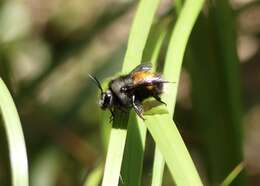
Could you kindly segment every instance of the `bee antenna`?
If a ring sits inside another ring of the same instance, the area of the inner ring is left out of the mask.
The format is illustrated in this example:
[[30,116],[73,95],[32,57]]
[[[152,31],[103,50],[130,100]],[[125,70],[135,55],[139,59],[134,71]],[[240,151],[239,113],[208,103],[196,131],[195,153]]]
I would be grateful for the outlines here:
[[101,85],[98,79],[95,77],[89,74],[88,75],[93,81],[101,91],[102,94],[103,92],[103,90]]

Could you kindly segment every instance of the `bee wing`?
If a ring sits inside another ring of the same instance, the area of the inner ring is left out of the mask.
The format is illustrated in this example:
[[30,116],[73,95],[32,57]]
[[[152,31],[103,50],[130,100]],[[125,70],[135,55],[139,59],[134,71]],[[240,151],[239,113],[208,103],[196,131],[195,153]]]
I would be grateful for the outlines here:
[[159,76],[148,77],[141,80],[135,83],[137,84],[134,85],[138,86],[145,85],[153,84],[162,83],[169,83],[169,81],[167,81],[161,78],[161,76],[157,75]]
[[148,63],[145,63],[141,64],[134,68],[130,73],[131,74],[136,73],[134,72],[146,71],[150,71],[152,69],[152,65]]
[[139,88],[139,87],[149,85],[161,83],[169,83],[169,81],[163,80],[160,75],[151,77],[149,77],[141,79],[135,82],[134,84],[128,85],[124,87],[124,91],[132,91]]

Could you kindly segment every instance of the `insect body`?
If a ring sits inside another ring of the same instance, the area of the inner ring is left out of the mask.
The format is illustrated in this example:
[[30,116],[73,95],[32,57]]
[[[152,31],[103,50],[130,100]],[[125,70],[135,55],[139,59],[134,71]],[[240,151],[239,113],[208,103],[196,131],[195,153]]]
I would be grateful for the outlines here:
[[117,108],[123,110],[127,110],[133,108],[136,113],[144,120],[143,114],[143,110],[142,101],[147,98],[154,97],[158,101],[165,104],[159,96],[163,90],[163,84],[169,82],[162,79],[160,74],[151,72],[152,67],[148,64],[140,64],[128,74],[120,76],[110,81],[108,86],[108,90],[104,91],[103,90],[99,81],[95,77],[89,76],[94,80],[101,91],[101,95],[100,99],[99,104],[102,109],[109,109],[113,117],[114,115],[114,109]]

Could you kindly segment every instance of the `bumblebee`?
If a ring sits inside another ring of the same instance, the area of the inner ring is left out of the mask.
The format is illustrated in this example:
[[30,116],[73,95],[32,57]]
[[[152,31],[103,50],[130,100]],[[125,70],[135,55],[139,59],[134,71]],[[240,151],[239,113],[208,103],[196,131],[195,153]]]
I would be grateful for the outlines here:
[[168,81],[162,79],[161,75],[159,73],[155,73],[151,72],[152,66],[149,64],[140,64],[129,73],[130,74],[123,75],[111,80],[108,85],[108,90],[104,91],[98,79],[90,75],[90,77],[96,84],[100,90],[101,94],[99,102],[100,107],[104,110],[109,109],[114,119],[114,109],[118,108],[119,109],[124,111],[128,111],[129,109],[133,108],[137,115],[144,120],[143,114],[144,110],[143,111],[142,101],[149,97],[153,97],[161,103],[166,104],[161,100],[160,95],[163,91],[163,87],[164,83],[168,83]]

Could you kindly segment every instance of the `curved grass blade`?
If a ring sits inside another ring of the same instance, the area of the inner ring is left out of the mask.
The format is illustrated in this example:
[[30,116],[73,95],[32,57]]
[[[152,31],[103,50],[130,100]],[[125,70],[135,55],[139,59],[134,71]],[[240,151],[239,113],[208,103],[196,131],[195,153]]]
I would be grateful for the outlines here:
[[[159,149],[157,145],[155,147],[153,167],[152,180],[152,186],[160,186],[162,185],[164,169],[165,165],[165,160]],[[183,0],[176,0],[175,3],[175,9],[177,13],[177,15],[179,15],[183,4]],[[175,75],[174,73],[173,75]],[[174,112],[173,110],[172,112]],[[166,36],[166,33],[165,34]]]
[[165,164],[165,160],[157,145],[156,144],[154,158],[153,162],[153,166],[152,181],[151,185],[154,186],[158,186],[162,185],[164,169]]
[[137,186],[141,184],[141,180],[143,167],[143,160],[146,137],[146,134],[147,130],[145,125],[142,122],[142,125],[139,125],[141,119],[136,117],[136,113],[132,112],[130,114],[127,136],[126,144],[123,161],[122,163],[122,167],[121,171],[122,179],[119,185],[126,186],[130,186],[135,185]]
[[195,1],[191,0],[187,0],[184,4],[179,17],[173,30],[166,57],[163,73],[166,79],[177,83],[172,84],[171,89],[168,91],[172,93],[165,98],[167,105],[168,111],[173,111],[175,106],[176,101],[177,90],[182,63],[186,46],[191,32],[197,18],[204,3],[204,0],[199,0]]
[[[130,117],[130,121],[128,127],[128,134],[127,138],[126,149],[123,161],[122,174],[122,178],[124,182],[122,185],[140,185],[141,181],[143,162],[143,157],[145,144],[146,132],[147,131],[146,127],[141,119],[137,117],[133,112]],[[157,58],[158,58],[161,47],[166,34],[166,29],[169,24],[169,19],[166,19],[153,25],[150,31],[143,54],[142,59],[145,62],[149,61],[152,65],[154,70],[155,70]]]
[[[149,1],[151,0],[141,0],[139,4],[138,8],[131,30],[129,38],[128,45],[122,69],[123,73],[127,73],[131,70],[141,62],[143,52],[153,19],[156,10],[159,4],[159,0]],[[102,184],[103,186],[117,185],[120,174],[121,163],[122,161],[127,132],[126,127],[127,122],[128,124],[128,115],[117,115],[117,113],[115,118],[120,117],[120,120],[114,119],[117,120],[113,123],[113,127],[111,130],[110,140],[109,143],[104,176]],[[137,126],[138,134],[141,134],[139,139],[142,140],[137,144],[144,144],[146,130],[145,127],[139,128],[141,125],[134,124],[130,123],[134,126]],[[116,125],[120,125],[125,124],[124,128],[117,128]],[[140,182],[140,177],[135,177],[136,183]],[[124,175],[128,175],[128,169],[124,169]],[[143,154],[142,150],[141,153],[137,155],[142,159]],[[130,139],[137,140],[131,137],[132,132],[129,132]],[[117,157],[116,159],[114,156],[114,152]],[[142,170],[139,167],[138,171]],[[122,180],[124,183],[124,176]],[[130,167],[129,165],[124,167]],[[142,161],[139,162],[142,163]]]
[[190,157],[190,156],[180,135],[177,128],[173,122],[171,116],[168,114],[164,114],[162,115],[146,116],[146,121],[145,123],[155,142],[163,156],[176,184],[182,186],[188,186],[192,185],[194,186],[198,186],[202,185],[202,183]]
[[145,47],[146,41],[148,37],[152,23],[154,15],[156,11],[160,1],[158,0],[148,1],[150,0],[141,0],[135,17],[135,20],[132,27],[130,36],[129,37],[128,46],[125,57],[123,65],[123,70],[122,68],[123,73],[127,73],[139,64],[141,63],[143,52]]
[[118,111],[115,116],[113,124],[113,128],[111,129],[106,160],[105,164],[103,180],[102,181],[102,186],[113,186],[118,185],[118,181],[120,176],[121,162],[122,164],[123,155],[127,132],[127,124],[126,126],[128,119],[128,113],[119,113],[119,111]]
[[88,176],[85,182],[84,181],[84,186],[99,186],[102,176],[103,170],[103,161],[102,163],[98,163],[100,164],[92,170],[92,171]]
[[[144,56],[143,57],[144,61],[150,61],[154,68],[156,67],[157,60],[159,56],[162,45],[167,33],[167,30],[170,24],[170,20],[167,16],[164,20],[156,24],[151,30],[151,32],[147,44],[147,46],[144,52]],[[164,165],[165,163],[164,159],[157,146],[155,148],[155,152],[153,164],[152,182],[152,186],[161,185],[163,178]],[[158,108],[156,108],[156,113],[158,113]],[[144,113],[147,114],[147,113],[148,112]]]
[[[165,115],[157,116],[158,120],[156,123],[155,119],[147,120],[146,124],[149,130],[157,144],[158,147],[164,157],[172,175],[177,185],[202,185],[201,181],[189,154],[181,138],[175,125],[174,126],[169,118],[172,118],[172,114],[170,115]],[[190,0],[186,1],[173,31],[169,46],[167,53],[166,60],[164,68],[164,75],[166,79],[177,83],[173,84],[170,91],[172,93],[166,97],[165,95],[163,100],[166,100],[168,110],[173,112],[174,109],[180,72],[185,49],[187,44],[188,39],[194,24],[203,5],[204,1],[200,0],[196,1]],[[167,148],[163,145],[168,145],[175,148]],[[165,131],[159,126],[161,125],[164,127]],[[180,163],[180,160],[185,163]],[[170,158],[171,160],[167,159]]]
[[221,184],[220,186],[229,186],[232,182],[241,172],[245,167],[244,162],[240,162],[242,163],[239,163],[225,179]]
[[28,167],[26,149],[24,138],[20,121],[15,105],[9,92],[7,88],[1,78],[0,79],[0,103],[1,115],[4,122],[4,126],[7,134],[10,157],[12,176],[12,185],[15,186],[28,186]]

